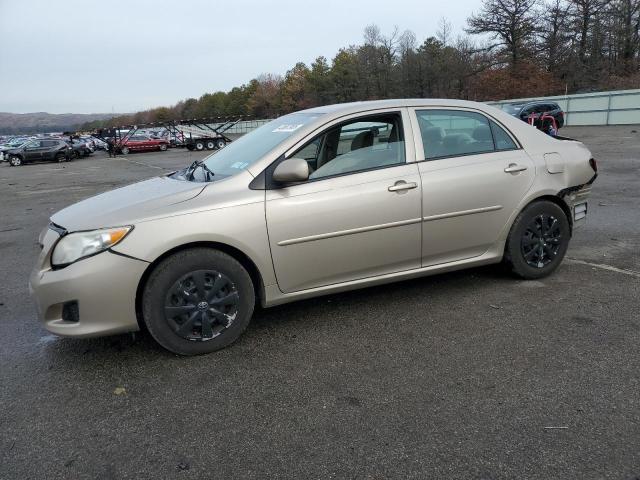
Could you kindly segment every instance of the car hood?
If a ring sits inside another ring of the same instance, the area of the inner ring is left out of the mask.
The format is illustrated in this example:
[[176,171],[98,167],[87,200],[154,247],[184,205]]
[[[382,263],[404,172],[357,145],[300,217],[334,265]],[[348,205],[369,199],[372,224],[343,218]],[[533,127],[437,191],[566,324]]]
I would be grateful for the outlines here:
[[134,224],[154,216],[163,216],[171,213],[171,206],[191,199],[199,195],[207,184],[177,180],[167,177],[158,177],[106,192],[72,205],[56,213],[51,217],[51,221],[69,231],[77,231]]

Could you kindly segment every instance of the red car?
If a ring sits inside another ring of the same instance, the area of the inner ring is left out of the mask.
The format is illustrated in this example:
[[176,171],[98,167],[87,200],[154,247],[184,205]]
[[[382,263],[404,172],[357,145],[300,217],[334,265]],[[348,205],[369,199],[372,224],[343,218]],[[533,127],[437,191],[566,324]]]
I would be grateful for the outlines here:
[[119,148],[122,154],[127,154],[134,151],[143,151],[158,150],[163,151],[167,150],[169,143],[167,140],[161,139],[157,139],[144,135],[134,135],[123,140]]

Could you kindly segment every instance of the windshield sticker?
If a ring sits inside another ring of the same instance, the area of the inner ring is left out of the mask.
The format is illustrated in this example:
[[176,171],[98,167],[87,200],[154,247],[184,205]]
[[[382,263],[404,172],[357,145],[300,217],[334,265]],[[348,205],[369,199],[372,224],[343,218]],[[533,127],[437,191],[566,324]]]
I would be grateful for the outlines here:
[[285,124],[278,127],[274,130],[273,129],[272,133],[285,132],[293,132],[302,127],[304,125],[302,124]]
[[234,162],[230,167],[234,169],[245,169],[249,164],[249,162]]

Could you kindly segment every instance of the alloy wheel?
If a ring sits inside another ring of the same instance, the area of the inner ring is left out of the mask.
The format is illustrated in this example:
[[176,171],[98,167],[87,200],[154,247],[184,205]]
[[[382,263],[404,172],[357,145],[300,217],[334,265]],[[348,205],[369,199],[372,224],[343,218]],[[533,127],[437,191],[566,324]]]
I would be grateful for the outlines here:
[[553,215],[545,214],[541,214],[533,218],[525,230],[521,240],[521,250],[527,264],[536,268],[543,268],[552,262],[557,255],[563,240],[560,224],[557,219]]
[[169,325],[178,336],[191,341],[207,341],[217,337],[232,325],[238,314],[240,298],[235,284],[226,276],[219,272],[211,270],[197,270],[183,276],[175,282],[167,292],[164,308],[165,318]]

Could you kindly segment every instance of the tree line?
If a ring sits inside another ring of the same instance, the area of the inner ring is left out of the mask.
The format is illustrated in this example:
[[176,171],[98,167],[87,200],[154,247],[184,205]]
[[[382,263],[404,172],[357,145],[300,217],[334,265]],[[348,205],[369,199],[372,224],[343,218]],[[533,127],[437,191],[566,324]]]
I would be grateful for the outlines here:
[[442,18],[437,32],[420,43],[412,31],[395,29],[386,35],[375,24],[364,28],[362,44],[341,48],[331,60],[320,56],[309,65],[299,62],[283,75],[263,74],[245,84],[224,92],[206,93],[197,99],[189,98],[170,107],[161,107],[82,125],[83,129],[164,121],[188,118],[244,115],[260,118],[269,118],[293,111],[331,103],[390,98],[457,98],[481,101],[640,87],[640,0],[483,0],[479,10],[468,18],[465,33],[454,38],[450,22]]

